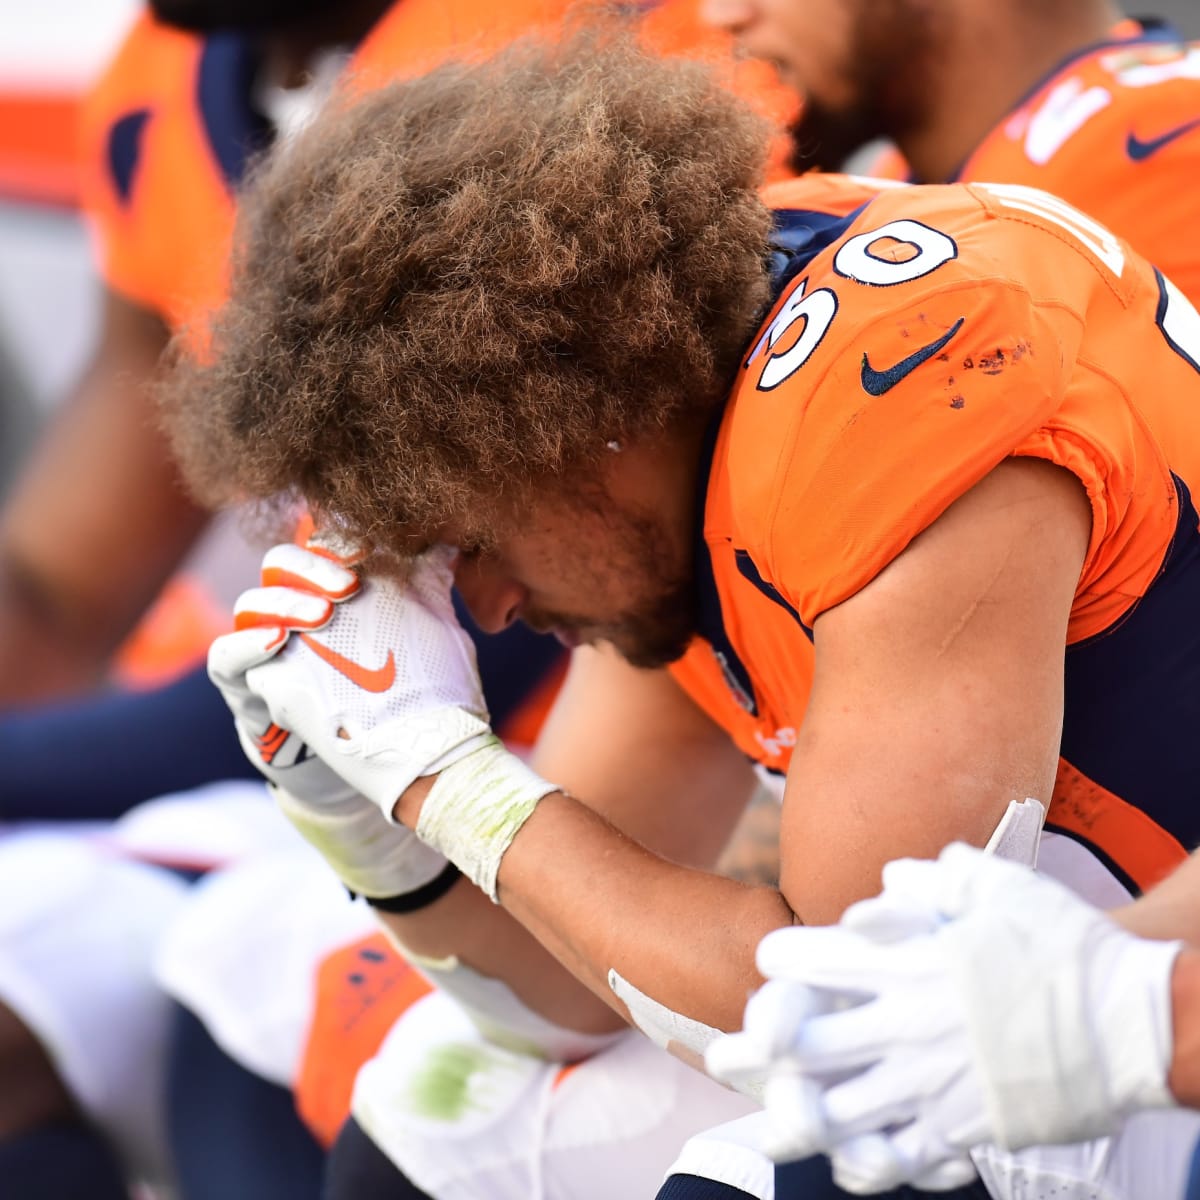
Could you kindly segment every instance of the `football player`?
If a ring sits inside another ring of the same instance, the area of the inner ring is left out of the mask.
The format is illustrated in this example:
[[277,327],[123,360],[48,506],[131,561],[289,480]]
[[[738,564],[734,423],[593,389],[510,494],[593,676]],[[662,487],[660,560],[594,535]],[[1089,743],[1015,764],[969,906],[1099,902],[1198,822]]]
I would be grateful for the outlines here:
[[703,0],[704,17],[733,34],[746,51],[772,61],[806,98],[794,130],[799,165],[836,171],[855,152],[877,139],[887,139],[895,148],[874,159],[872,173],[921,183],[990,180],[1038,187],[1060,196],[1125,237],[1194,300],[1200,295],[1200,240],[1195,231],[1188,184],[1200,168],[1200,46],[1188,42],[1165,21],[1124,19],[1112,0],[1063,0],[1047,5],[1020,0],[962,0],[933,4],[918,0]]
[[[1042,191],[1006,184],[906,189],[817,174],[758,198],[767,139],[759,122],[703,71],[587,40],[450,67],[319,118],[261,177],[244,210],[247,256],[206,358],[181,358],[165,397],[175,439],[194,482],[209,495],[303,496],[329,526],[407,578],[368,577],[284,546],[267,558],[267,584],[239,603],[241,630],[218,640],[209,658],[244,737],[344,880],[384,899],[388,929],[423,960],[471,953],[549,1023],[601,1029],[601,1001],[692,1060],[739,1019],[761,936],[778,925],[824,923],[876,890],[884,862],[963,840],[983,846],[1029,796],[1049,810],[1042,866],[1093,898],[1124,896],[1165,876],[1197,836],[1191,728],[1200,543],[1189,484],[1199,475],[1200,319],[1178,288],[1101,224]],[[1120,1195],[1171,1195],[1185,1175],[1198,1120],[1170,1111],[1127,1126],[1104,1147],[1011,1153],[985,1145],[939,1166],[920,1182],[945,1187],[982,1175],[993,1195],[1017,1196],[1052,1179]],[[529,769],[490,736],[467,646],[448,607],[452,579],[486,630],[524,620],[575,647],[571,672]],[[780,888],[746,888],[705,870],[745,800],[745,758],[785,780]],[[445,856],[444,893],[408,868],[419,846]]]

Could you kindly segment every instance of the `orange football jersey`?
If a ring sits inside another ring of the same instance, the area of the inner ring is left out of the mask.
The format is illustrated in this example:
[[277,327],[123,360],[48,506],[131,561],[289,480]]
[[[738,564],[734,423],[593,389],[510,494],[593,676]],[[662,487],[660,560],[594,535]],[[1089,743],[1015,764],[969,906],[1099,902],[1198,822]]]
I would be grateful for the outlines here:
[[[86,104],[83,118],[84,202],[95,231],[103,277],[115,291],[162,316],[171,328],[198,320],[219,305],[225,295],[235,192],[253,155],[267,149],[272,135],[266,119],[251,105],[257,56],[249,37],[232,32],[201,37],[171,29],[142,14]],[[496,47],[543,23],[561,19],[567,0],[508,0],[502,5],[466,0],[404,0],[390,8],[358,47],[346,70],[365,87],[421,72],[463,46]]]
[[[83,123],[84,201],[95,232],[102,275],[114,291],[162,316],[171,328],[199,321],[221,303],[227,288],[227,262],[233,227],[233,199],[250,159],[270,145],[270,127],[251,102],[257,58],[250,39],[234,32],[200,37],[171,29],[142,14],[85,106]],[[362,41],[345,69],[351,87],[367,88],[426,71],[457,52],[487,53],[530,31],[559,27],[575,0],[403,0],[394,4]],[[697,56],[730,66],[729,84],[767,116],[785,123],[795,100],[764,64],[732,61],[730,40],[705,26],[698,17],[698,0],[664,0],[613,7],[641,21],[647,43],[664,54]],[[783,177],[777,152],[774,176]]]
[[[997,125],[962,164],[953,179],[1025,184],[1052,192],[1108,225],[1166,273],[1195,303],[1200,304],[1200,236],[1196,231],[1194,189],[1200,174],[1200,43],[1185,43],[1172,28],[1153,22],[1121,21],[1106,42],[1084,48],[1056,68]],[[908,166],[898,154],[887,153],[873,166],[873,174],[896,179],[911,179]]]
[[807,702],[813,666],[813,628],[818,616],[864,587],[955,501],[1007,456],[1048,459],[1078,476],[1092,501],[1093,531],[1069,622],[1061,769],[1048,820],[1106,855],[1131,884],[1145,887],[1200,841],[1200,760],[1191,731],[1200,715],[1200,537],[1189,491],[1200,479],[1200,318],[1181,292],[1108,230],[1054,197],[1015,185],[881,188],[859,179],[815,175],[774,190],[782,291],[752,344],[714,437],[699,564],[703,635],[674,670],[681,683],[753,759],[785,772]]

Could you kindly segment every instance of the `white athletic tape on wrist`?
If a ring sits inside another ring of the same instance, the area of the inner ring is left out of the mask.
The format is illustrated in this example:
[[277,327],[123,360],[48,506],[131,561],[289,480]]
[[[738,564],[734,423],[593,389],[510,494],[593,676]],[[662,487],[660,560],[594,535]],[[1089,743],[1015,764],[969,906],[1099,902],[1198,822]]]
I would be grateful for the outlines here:
[[417,837],[449,858],[496,903],[497,899],[496,879],[502,856],[543,797],[561,789],[541,778],[492,735],[478,748],[441,771],[424,802],[416,829]]
[[[651,1041],[702,1073],[706,1073],[704,1058],[706,1049],[717,1040],[726,1036],[721,1030],[668,1008],[644,993],[613,968],[608,973],[609,987],[628,1011],[633,1022]],[[766,1079],[765,1070],[761,1078],[738,1079],[734,1088],[761,1103]]]

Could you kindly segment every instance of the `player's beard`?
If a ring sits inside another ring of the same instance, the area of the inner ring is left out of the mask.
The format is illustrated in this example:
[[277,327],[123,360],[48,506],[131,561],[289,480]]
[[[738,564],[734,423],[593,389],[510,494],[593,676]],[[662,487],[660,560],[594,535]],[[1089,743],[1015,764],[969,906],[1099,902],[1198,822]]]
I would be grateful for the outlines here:
[[633,666],[645,669],[663,668],[684,655],[696,632],[696,599],[694,586],[690,580],[676,580],[665,586],[650,604],[627,616],[607,640]]
[[336,8],[338,0],[148,0],[149,6],[156,18],[166,24],[192,32],[206,34],[222,30],[233,30],[250,33],[271,32],[293,28],[314,16]]
[[855,152],[880,136],[877,121],[871,116],[858,111],[842,112],[827,109],[811,99],[805,103],[801,114],[791,128],[792,144],[790,167],[798,174],[815,169],[825,172],[836,172],[844,169],[847,161]]
[[809,170],[840,171],[855,152],[878,138],[896,140],[924,122],[929,89],[921,84],[928,71],[935,69],[940,37],[928,11],[910,0],[861,0],[856,10],[849,57],[843,67],[848,101],[835,107],[818,96],[808,95],[791,129],[793,148],[790,166],[799,173]]
[[641,594],[606,639],[632,666],[648,669],[664,667],[682,657],[696,632],[698,612],[692,544],[677,549],[678,558],[672,557],[668,539],[656,519],[649,515],[626,510],[620,519],[627,537],[626,546],[630,562],[628,566],[642,581]]
[[526,621],[538,631],[555,631],[571,642],[608,643],[632,666],[647,669],[661,668],[683,657],[697,630],[697,600],[690,546],[681,562],[671,562],[659,525],[650,517],[625,511],[608,519],[617,521],[620,531],[620,549],[613,558],[601,564],[600,571],[638,580],[638,593],[623,611],[602,619],[559,613],[539,612],[526,614]]

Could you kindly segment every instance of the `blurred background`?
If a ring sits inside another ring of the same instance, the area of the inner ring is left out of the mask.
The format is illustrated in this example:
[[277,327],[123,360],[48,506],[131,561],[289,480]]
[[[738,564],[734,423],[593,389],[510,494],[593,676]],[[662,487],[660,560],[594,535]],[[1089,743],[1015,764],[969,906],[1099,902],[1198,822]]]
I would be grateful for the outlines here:
[[37,424],[79,371],[93,334],[95,311],[86,234],[75,212],[77,189],[73,158],[77,101],[115,47],[138,7],[138,0],[40,0],[35,5],[16,0],[0,0],[0,488],[4,487]]

